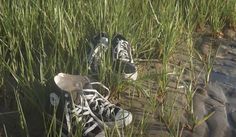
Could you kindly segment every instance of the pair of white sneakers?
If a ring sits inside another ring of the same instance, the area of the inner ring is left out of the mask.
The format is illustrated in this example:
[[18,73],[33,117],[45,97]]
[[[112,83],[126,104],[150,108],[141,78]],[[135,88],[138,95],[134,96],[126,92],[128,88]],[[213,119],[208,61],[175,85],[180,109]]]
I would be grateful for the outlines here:
[[[89,78],[85,76],[77,75],[73,75],[62,73],[58,73],[54,78],[54,84],[53,89],[54,90],[50,91],[49,98],[50,105],[46,107],[48,107],[51,112],[57,115],[64,125],[63,136],[74,136],[80,134],[84,137],[105,137],[104,128],[111,128],[115,127],[120,128],[124,127],[128,125],[132,122],[132,114],[128,111],[121,108],[115,105],[108,101],[110,94],[110,90],[104,85],[99,82],[91,82]],[[136,80],[137,76],[137,70],[134,64],[133,59],[131,53],[131,49],[130,44],[126,41],[124,37],[118,34],[113,38],[112,43],[112,54],[114,70],[119,70],[115,68],[118,63],[119,69],[124,76],[124,77],[129,79]],[[101,33],[94,37],[91,43],[91,49],[89,57],[89,66],[90,70],[94,73],[98,73],[99,66],[101,63],[103,54],[109,49],[108,39],[105,33]],[[98,86],[102,89],[106,91],[106,95],[101,95],[98,90],[94,88],[94,85]],[[122,66],[122,69],[119,67]]]

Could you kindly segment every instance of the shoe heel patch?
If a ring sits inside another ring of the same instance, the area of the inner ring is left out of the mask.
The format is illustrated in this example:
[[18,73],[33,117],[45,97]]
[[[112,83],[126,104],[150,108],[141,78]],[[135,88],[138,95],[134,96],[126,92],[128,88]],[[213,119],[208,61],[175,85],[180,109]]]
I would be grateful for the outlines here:
[[50,101],[51,105],[56,106],[60,105],[59,104],[59,100],[60,100],[58,96],[54,93],[50,93]]

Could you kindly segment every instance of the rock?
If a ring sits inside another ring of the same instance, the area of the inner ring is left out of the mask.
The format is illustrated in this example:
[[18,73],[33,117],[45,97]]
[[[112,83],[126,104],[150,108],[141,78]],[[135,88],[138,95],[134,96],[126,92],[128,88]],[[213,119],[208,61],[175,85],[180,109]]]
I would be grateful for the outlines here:
[[236,40],[236,32],[234,30],[227,28],[225,29],[224,30],[224,34],[225,38],[232,39],[232,40]]
[[208,87],[208,93],[209,99],[212,99],[218,103],[213,104],[211,105],[217,106],[222,105],[226,105],[224,104],[228,101],[227,100],[225,96],[224,92],[221,87],[219,83],[217,82],[213,82],[215,83],[209,83],[207,89]]
[[211,54],[213,50],[212,51],[213,47],[213,44],[214,46],[213,41],[210,37],[205,37],[207,36],[200,38],[196,41],[196,42],[197,49],[199,49],[201,54],[202,54],[206,56],[210,55]]
[[[196,116],[198,120],[200,120],[204,119],[204,118],[207,113],[206,109],[205,108],[205,99],[208,97],[203,95],[197,92],[194,97],[193,100],[194,101],[193,105],[194,111],[194,115]],[[194,128],[193,137],[203,137],[208,134],[208,127],[206,123],[207,122],[203,122],[202,124],[197,126],[197,127]]]
[[201,47],[200,47],[202,54],[207,56],[210,55],[211,49],[211,43],[207,42],[203,42],[205,43],[202,43]]
[[236,128],[236,111],[232,112],[231,111],[230,117],[231,115],[232,122]]
[[225,107],[216,107],[218,106],[211,108],[209,106],[209,112],[211,109],[213,113],[214,111],[214,113],[207,121],[207,125],[208,123],[210,137],[226,137],[227,130],[228,131],[230,130],[229,125],[227,120],[227,116],[226,112]]
[[219,58],[223,58],[228,54],[228,50],[227,47],[226,47],[222,45],[221,44],[217,50],[216,57]]

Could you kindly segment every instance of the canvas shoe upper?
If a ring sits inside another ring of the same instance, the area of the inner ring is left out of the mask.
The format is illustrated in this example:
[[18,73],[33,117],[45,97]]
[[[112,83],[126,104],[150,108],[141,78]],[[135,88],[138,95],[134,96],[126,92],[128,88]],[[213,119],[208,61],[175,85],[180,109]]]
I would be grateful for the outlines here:
[[128,79],[136,80],[137,78],[137,69],[134,63],[133,56],[132,58],[131,46],[127,40],[126,41],[125,37],[119,34],[116,34],[112,40],[112,54],[114,65],[116,70],[118,70],[122,72],[125,78],[130,78]]
[[[112,52],[113,68],[116,72],[121,72],[124,77],[124,78],[129,79],[136,80],[137,78],[137,69],[134,63],[134,62],[131,51],[131,47],[129,43],[122,35],[118,34],[116,34],[112,40],[112,46],[111,48]],[[90,43],[90,48],[91,48],[88,59],[89,70],[93,73],[97,73],[100,71],[98,71],[101,66],[106,67],[104,64],[105,58],[105,53],[108,51],[109,47],[109,42],[108,35],[105,33],[99,33],[98,35],[94,36]]]
[[[60,73],[54,78],[56,83],[59,87],[65,91],[73,91],[77,92],[71,95],[77,97],[73,97],[75,104],[81,104],[81,101],[83,101],[84,106],[89,108],[90,110],[90,115],[92,115],[95,120],[100,124],[100,126],[112,127],[116,126],[118,127],[122,127],[126,126],[131,123],[132,119],[132,113],[128,111],[121,108],[109,102],[108,99],[110,95],[110,90],[104,85],[99,82],[90,82],[90,80],[86,77],[85,77],[78,75],[72,75],[61,73]],[[97,90],[92,87],[95,85],[99,86],[102,88],[106,91],[102,96]],[[79,97],[80,99],[77,98]]]
[[[54,91],[50,93],[50,104],[55,107],[60,106],[64,106],[63,112],[59,112],[59,114],[64,113],[67,126],[69,132],[72,132],[76,124],[74,124],[74,118],[78,120],[78,122],[82,122],[83,133],[85,137],[90,134],[99,133],[98,135],[102,135],[102,129],[116,126],[119,127],[123,127],[131,123],[132,119],[132,114],[128,111],[121,108],[111,103],[107,100],[110,94],[110,92],[108,88],[102,84],[98,82],[90,82],[88,78],[83,76],[77,75],[71,75],[63,73],[60,73],[54,77],[55,83],[59,89]],[[93,85],[99,85],[107,91],[106,96],[102,96],[96,89],[93,89]]]
[[52,89],[49,94],[49,104],[46,106],[49,107],[49,113],[53,115],[53,113],[55,113],[59,122],[58,121],[59,126],[62,125],[63,127],[63,136],[74,136],[78,130],[82,129],[81,132],[81,136],[86,137],[105,137],[105,134],[103,130],[91,115],[91,112],[89,108],[85,106],[84,102],[79,93],[82,91],[83,87],[86,87],[89,81],[90,80],[86,77],[77,75],[71,75],[63,73],[60,73],[54,77],[54,84]]
[[106,33],[99,33],[98,35],[94,36],[90,43],[90,51],[88,59],[89,70],[91,70],[93,72],[97,73],[99,69],[104,62],[105,54],[108,49],[109,44],[108,41],[108,37]]
[[[107,99],[108,95],[107,97],[103,97],[96,89],[83,89],[83,96],[86,100],[85,104],[86,103],[88,105],[95,116],[96,120],[100,125],[104,125],[105,127],[110,128],[115,126],[119,128],[129,125],[132,121],[132,113],[119,107],[114,104],[110,103]],[[106,88],[107,91],[110,92],[108,88],[107,88],[103,85],[101,83],[99,84],[103,87]],[[98,84],[100,83],[95,83],[96,84]],[[95,84],[93,83],[91,83],[91,84]]]

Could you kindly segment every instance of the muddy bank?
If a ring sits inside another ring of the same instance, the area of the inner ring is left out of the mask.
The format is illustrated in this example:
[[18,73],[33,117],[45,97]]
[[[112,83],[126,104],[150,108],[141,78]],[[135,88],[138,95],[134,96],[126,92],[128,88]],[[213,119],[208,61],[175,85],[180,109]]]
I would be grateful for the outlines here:
[[[214,61],[213,70],[210,76],[210,81],[204,89],[206,93],[205,96],[197,91],[194,97],[194,109],[196,117],[200,119],[209,114],[214,113],[209,119],[204,122],[204,123],[194,130],[194,136],[202,137],[206,136],[213,137],[232,137],[236,136],[236,125],[235,121],[236,109],[236,55],[236,43],[230,43],[227,45],[220,45],[217,51],[216,56]],[[191,134],[187,136],[192,136]]]
[[[168,76],[170,81],[167,87],[168,92],[163,99],[158,98],[157,89],[160,87],[155,79],[144,80],[140,82],[150,94],[150,97],[141,96],[134,92],[127,93],[123,93],[121,101],[125,105],[134,113],[134,118],[138,121],[144,118],[144,113],[148,114],[148,120],[146,120],[146,132],[142,135],[137,136],[164,136],[162,137],[179,135],[185,137],[236,137],[236,41],[223,39],[215,39],[210,37],[200,41],[201,46],[208,46],[207,48],[199,48],[203,58],[209,50],[209,46],[214,55],[212,58],[213,64],[212,70],[209,76],[209,83],[205,83],[207,74],[207,70],[203,68],[207,66],[203,62],[196,59],[193,60],[194,68],[194,72],[189,72],[189,56],[184,54],[176,54],[172,62],[169,66],[172,73]],[[139,65],[143,73],[146,68],[146,72],[151,78],[153,73],[160,73],[161,64],[156,62]],[[184,71],[180,81],[178,81],[180,75],[175,75],[174,70],[178,70],[178,65],[182,70],[184,67]],[[189,86],[193,86],[192,90],[193,92],[193,99],[191,103],[188,99],[187,95],[189,95]],[[190,73],[194,73],[196,79],[191,80]],[[159,103],[155,104],[151,103],[154,98]],[[168,118],[162,115],[163,113],[168,114]],[[208,39],[208,43],[203,43]],[[136,130],[140,130],[138,126]],[[156,105],[153,108],[152,105]],[[191,112],[191,106],[193,111]]]

